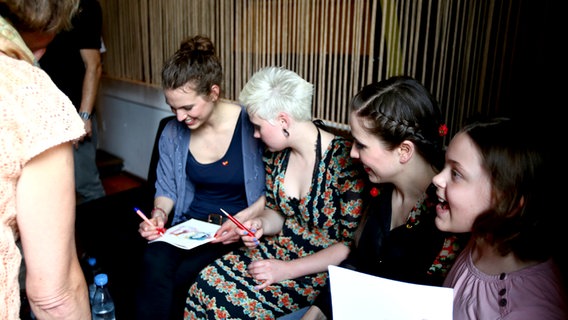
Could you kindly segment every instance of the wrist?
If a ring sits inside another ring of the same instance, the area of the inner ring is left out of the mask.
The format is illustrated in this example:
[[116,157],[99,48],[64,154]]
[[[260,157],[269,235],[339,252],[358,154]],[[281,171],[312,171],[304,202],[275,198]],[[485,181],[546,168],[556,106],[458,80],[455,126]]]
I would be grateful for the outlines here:
[[163,221],[167,221],[168,216],[164,209],[163,209],[159,207],[154,207],[151,212],[151,216],[153,217],[160,216],[165,220]]
[[87,112],[79,112],[79,115],[84,121],[92,119],[91,118],[91,114]]

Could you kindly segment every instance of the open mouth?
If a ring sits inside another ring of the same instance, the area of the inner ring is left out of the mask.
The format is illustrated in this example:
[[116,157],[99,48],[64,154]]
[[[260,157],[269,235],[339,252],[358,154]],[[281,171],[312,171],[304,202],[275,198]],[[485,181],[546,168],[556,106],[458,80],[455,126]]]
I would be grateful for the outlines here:
[[448,202],[443,199],[440,198],[438,199],[439,203],[437,204],[437,208],[441,210],[448,210],[449,208]]

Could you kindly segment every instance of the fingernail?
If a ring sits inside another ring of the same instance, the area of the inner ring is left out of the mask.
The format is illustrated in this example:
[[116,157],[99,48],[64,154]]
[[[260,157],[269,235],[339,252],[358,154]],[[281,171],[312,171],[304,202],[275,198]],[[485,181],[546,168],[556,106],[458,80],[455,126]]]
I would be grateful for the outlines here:
[[256,233],[257,230],[254,228],[253,228],[250,230],[254,233]]

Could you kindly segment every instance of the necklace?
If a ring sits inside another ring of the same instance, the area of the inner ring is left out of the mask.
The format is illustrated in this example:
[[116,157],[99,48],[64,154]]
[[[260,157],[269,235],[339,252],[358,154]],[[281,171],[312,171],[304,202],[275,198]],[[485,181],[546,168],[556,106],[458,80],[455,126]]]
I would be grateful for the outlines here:
[[317,175],[320,161],[321,161],[321,135],[320,130],[316,123],[314,122],[315,125],[318,132],[317,139],[315,146],[315,154],[316,154],[314,166],[313,174],[312,176],[317,179]]

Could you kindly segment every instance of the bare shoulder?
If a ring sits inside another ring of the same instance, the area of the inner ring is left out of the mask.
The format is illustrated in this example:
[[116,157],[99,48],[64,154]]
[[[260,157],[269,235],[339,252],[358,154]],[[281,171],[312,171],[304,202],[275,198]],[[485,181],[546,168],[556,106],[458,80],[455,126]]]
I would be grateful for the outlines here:
[[324,130],[320,130],[321,137],[321,141],[322,149],[326,149],[322,147],[328,146],[329,147],[332,141],[335,137],[335,135],[334,134]]
[[227,125],[226,129],[232,132],[240,116],[242,108],[239,104],[233,101],[227,100],[220,100],[217,105],[217,108],[220,109],[223,115],[225,125]]
[[236,101],[225,99],[220,99],[217,105],[225,109],[230,110],[233,112],[235,112],[240,113],[242,106]]

